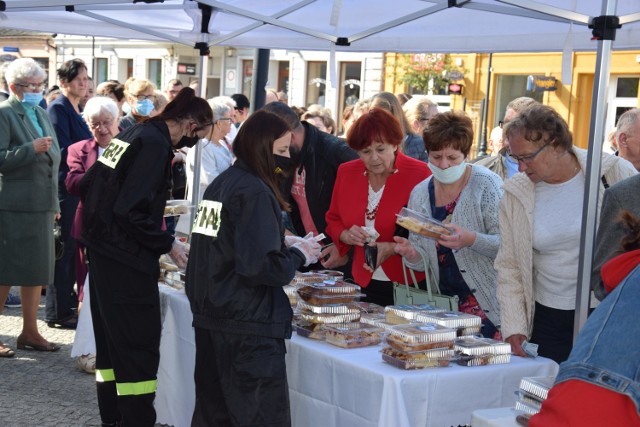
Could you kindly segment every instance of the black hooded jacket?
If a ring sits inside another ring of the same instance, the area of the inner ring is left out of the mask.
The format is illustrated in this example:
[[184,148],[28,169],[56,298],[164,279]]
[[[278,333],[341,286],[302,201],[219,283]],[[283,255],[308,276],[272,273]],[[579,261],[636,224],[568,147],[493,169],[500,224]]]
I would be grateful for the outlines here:
[[194,317],[193,326],[237,334],[249,334],[275,338],[290,338],[292,313],[289,301],[282,288],[292,280],[297,269],[305,263],[305,257],[299,250],[286,248],[283,241],[283,228],[281,224],[281,209],[273,192],[262,180],[248,169],[240,159],[235,164],[217,177],[207,189],[199,206],[193,227],[186,281],[186,290]]
[[170,251],[174,238],[162,229],[164,209],[170,183],[172,148],[168,127],[163,121],[145,123],[134,126],[117,135],[81,180],[80,189],[84,206],[82,219],[83,225],[80,241],[88,248],[145,273],[159,274],[158,260],[161,255]]
[[[341,164],[358,158],[357,153],[346,145],[345,141],[339,138],[321,131],[306,122],[302,122],[305,129],[305,137],[303,147],[296,162],[297,168],[289,175],[285,190],[287,197],[291,197],[290,193],[295,177],[302,172],[302,166],[306,174],[305,185],[305,192],[311,216],[319,233],[323,233],[326,228],[326,221],[325,216],[330,206],[338,168]],[[291,217],[296,233],[302,237],[306,234],[297,205],[292,199],[292,206]]]

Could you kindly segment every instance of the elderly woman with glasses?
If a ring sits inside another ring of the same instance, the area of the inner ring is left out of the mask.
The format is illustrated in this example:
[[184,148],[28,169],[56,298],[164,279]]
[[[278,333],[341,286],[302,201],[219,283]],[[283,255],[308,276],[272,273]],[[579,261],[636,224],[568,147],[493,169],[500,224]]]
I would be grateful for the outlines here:
[[[510,157],[519,163],[519,173],[504,183],[504,195],[500,207],[500,229],[502,238],[495,264],[498,274],[497,296],[500,303],[503,335],[511,345],[514,354],[524,356],[523,343],[527,340],[539,345],[538,353],[559,363],[567,359],[572,347],[577,284],[580,240],[587,156],[587,151],[573,146],[572,137],[566,122],[552,107],[534,104],[520,112],[518,116],[505,124],[504,136],[508,143]],[[611,185],[636,173],[633,165],[622,159],[603,153],[599,195],[600,203],[606,184]]]
[[[224,141],[224,137],[230,132],[232,125],[232,117],[233,111],[227,104],[212,99],[208,101],[213,111],[213,125],[208,135],[199,142],[201,146],[200,178],[198,200],[201,200],[204,193],[207,187],[218,175],[231,166],[233,159],[233,155]],[[194,168],[196,148],[189,150],[186,161],[187,191],[187,199],[190,201],[193,193]]]
[[[29,349],[41,351],[57,351],[59,346],[49,342],[39,333],[37,326],[37,316],[42,286],[53,282],[54,270],[54,241],[52,231],[55,217],[60,211],[58,195],[58,171],[60,160],[60,150],[54,128],[45,111],[39,107],[46,81],[46,73],[38,63],[30,58],[20,58],[11,63],[5,74],[11,96],[0,105],[0,237],[0,301],[4,302],[12,285],[21,287],[23,329],[17,340],[17,349]],[[0,342],[0,357],[10,357],[14,355],[13,351]]]
[[[116,102],[106,96],[100,96],[89,99],[83,112],[83,116],[89,127],[93,136],[88,139],[73,144],[68,148],[67,163],[69,171],[65,180],[66,188],[70,195],[80,196],[80,182],[89,168],[93,165],[109,144],[111,140],[118,132],[118,125],[119,111]],[[78,297],[81,302],[83,295],[82,289],[87,272],[83,245],[78,244],[76,254],[76,281],[78,288]],[[80,202],[77,208],[71,234],[74,239],[79,239],[82,228],[82,203]]]

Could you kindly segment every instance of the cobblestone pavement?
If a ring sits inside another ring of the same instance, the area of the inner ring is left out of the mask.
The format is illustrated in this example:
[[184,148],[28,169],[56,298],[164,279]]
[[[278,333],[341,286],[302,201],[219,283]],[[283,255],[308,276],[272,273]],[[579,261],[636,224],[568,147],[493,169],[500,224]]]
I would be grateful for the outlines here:
[[[54,427],[101,426],[96,396],[94,376],[81,371],[76,367],[75,360],[70,357],[75,331],[48,327],[44,321],[38,320],[38,329],[46,339],[61,345],[61,350],[52,353],[16,349],[16,340],[22,329],[21,308],[5,308],[0,318],[0,339],[17,353],[13,358],[0,358],[0,427]],[[44,296],[40,303],[39,319],[44,319]]]

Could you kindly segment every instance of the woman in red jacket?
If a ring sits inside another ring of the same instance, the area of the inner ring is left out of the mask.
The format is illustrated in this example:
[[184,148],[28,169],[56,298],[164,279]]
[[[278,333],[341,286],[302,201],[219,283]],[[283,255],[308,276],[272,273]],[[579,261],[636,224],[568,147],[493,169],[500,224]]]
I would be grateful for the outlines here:
[[[401,257],[394,252],[394,237],[396,215],[402,207],[407,205],[411,191],[415,185],[427,178],[431,174],[426,164],[408,157],[398,150],[404,136],[401,126],[393,115],[381,109],[374,108],[360,117],[349,130],[346,143],[358,153],[360,158],[343,164],[339,168],[329,211],[326,216],[327,224],[326,232],[337,245],[342,257],[354,247],[352,272],[355,282],[363,288],[368,301],[383,305],[393,304],[393,281],[404,282]],[[370,235],[364,227],[376,230],[379,235],[376,241],[377,259],[374,268],[365,263],[364,248]]]

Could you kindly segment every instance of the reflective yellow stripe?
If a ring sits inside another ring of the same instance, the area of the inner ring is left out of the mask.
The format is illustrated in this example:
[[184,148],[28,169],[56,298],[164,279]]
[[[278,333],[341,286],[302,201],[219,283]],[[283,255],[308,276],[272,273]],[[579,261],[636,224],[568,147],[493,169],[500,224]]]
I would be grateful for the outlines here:
[[116,383],[117,392],[119,396],[126,395],[139,395],[146,394],[155,393],[157,386],[157,380],[149,380],[151,381],[146,381],[134,383]]
[[115,381],[115,377],[113,369],[96,369],[96,381],[98,382],[102,382]]

